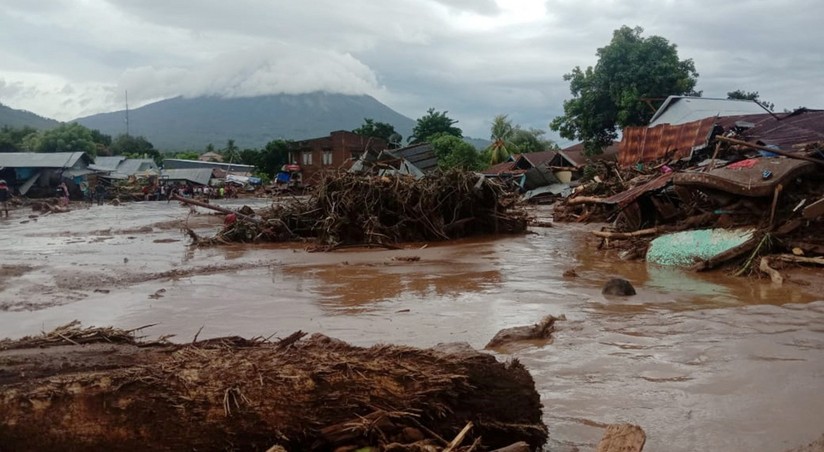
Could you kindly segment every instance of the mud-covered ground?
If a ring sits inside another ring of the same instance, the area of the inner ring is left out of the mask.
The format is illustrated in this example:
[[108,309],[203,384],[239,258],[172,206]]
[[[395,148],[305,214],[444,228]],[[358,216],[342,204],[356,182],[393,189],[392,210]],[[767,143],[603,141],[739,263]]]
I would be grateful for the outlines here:
[[[531,370],[542,396],[551,436],[549,450],[594,449],[606,423],[629,422],[641,425],[648,434],[647,449],[674,451],[714,450],[781,451],[815,440],[824,430],[821,413],[824,402],[824,302],[821,279],[814,270],[794,272],[782,288],[773,286],[768,279],[729,278],[722,273],[696,274],[621,261],[598,250],[581,225],[535,228],[525,236],[472,239],[444,244],[414,244],[401,251],[368,250],[310,254],[299,244],[192,248],[180,228],[183,221],[199,234],[210,235],[222,224],[222,217],[161,201],[76,209],[71,212],[29,218],[29,210],[14,210],[10,219],[0,219],[0,337],[21,337],[78,319],[86,325],[132,328],[156,323],[144,333],[154,337],[173,333],[180,342],[219,336],[285,336],[297,330],[320,332],[361,346],[382,342],[428,347],[441,342],[465,341],[480,349],[501,328],[534,323],[547,314],[566,315],[550,343],[521,344],[498,351],[505,357],[517,357]],[[599,285],[614,275],[632,280],[640,294],[630,299],[605,299]],[[578,277],[562,276],[573,267]]]

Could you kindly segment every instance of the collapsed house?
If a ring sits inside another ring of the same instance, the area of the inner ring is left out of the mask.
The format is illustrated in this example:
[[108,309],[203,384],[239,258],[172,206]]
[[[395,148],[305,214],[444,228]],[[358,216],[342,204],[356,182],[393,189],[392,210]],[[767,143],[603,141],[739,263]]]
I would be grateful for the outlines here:
[[[626,256],[643,257],[658,264],[690,266],[699,269],[711,268],[749,254],[745,267],[751,267],[756,252],[793,252],[796,257],[824,255],[824,236],[818,232],[824,208],[824,186],[821,176],[824,171],[824,111],[801,109],[788,113],[739,114],[743,104],[731,104],[713,99],[679,98],[678,102],[666,102],[653,118],[654,125],[625,128],[619,151],[619,171],[613,171],[605,167],[590,181],[577,188],[573,196],[555,208],[555,221],[611,221],[609,230],[595,232],[609,245],[627,248]],[[715,115],[695,120],[695,115],[712,111]],[[680,235],[651,238],[682,231],[691,231]],[[733,231],[731,235],[717,230]]]
[[371,173],[378,176],[395,175],[405,175],[420,178],[428,174],[434,173],[438,168],[438,159],[433,148],[430,143],[422,143],[396,149],[385,149],[378,152],[367,152],[359,157],[349,170],[355,173]]

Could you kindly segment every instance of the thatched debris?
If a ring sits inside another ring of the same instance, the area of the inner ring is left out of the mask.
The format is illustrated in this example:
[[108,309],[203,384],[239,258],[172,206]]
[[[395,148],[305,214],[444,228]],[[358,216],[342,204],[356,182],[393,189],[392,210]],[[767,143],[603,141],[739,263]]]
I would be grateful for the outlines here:
[[27,338],[18,346],[4,340],[6,350],[0,352],[0,444],[12,450],[264,450],[278,444],[288,450],[352,450],[367,446],[390,450],[455,450],[488,450],[525,440],[534,450],[545,443],[548,433],[541,419],[541,402],[530,375],[519,362],[501,363],[492,356],[463,347],[424,350],[409,347],[380,345],[362,349],[318,334],[300,341],[298,332],[279,342],[233,338],[214,339],[183,345],[157,344],[142,347],[140,342],[108,343],[113,338],[123,335],[95,334],[96,344],[57,346],[53,338],[64,336],[74,342],[92,332],[75,327],[39,338]]

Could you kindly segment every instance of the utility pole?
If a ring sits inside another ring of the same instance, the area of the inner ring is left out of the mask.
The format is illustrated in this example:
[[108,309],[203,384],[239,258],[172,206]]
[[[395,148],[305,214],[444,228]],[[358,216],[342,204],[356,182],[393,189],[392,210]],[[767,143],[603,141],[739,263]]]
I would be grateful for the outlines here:
[[125,94],[125,99],[126,107],[125,114],[126,134],[127,138],[130,134],[129,125],[129,115],[128,96],[128,92],[126,89]]

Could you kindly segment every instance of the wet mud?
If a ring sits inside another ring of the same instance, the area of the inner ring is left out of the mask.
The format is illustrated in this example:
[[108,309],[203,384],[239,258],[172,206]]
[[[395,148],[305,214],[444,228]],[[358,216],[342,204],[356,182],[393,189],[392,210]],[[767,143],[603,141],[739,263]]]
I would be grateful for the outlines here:
[[[518,343],[498,351],[502,358],[518,358],[531,371],[545,406],[544,417],[550,429],[549,451],[594,450],[607,424],[630,423],[642,426],[647,435],[647,450],[689,451],[698,450],[782,451],[820,438],[824,353],[824,284],[815,270],[793,271],[784,286],[774,286],[768,279],[736,278],[717,272],[699,274],[623,261],[597,247],[583,226],[533,227],[528,235],[476,238],[441,244],[409,244],[402,250],[345,250],[332,253],[310,253],[302,243],[193,248],[180,228],[183,222],[199,234],[210,235],[222,224],[222,217],[166,203],[143,203],[75,209],[67,213],[30,218],[22,209],[0,221],[0,249],[4,250],[0,278],[0,337],[23,337],[78,319],[84,324],[128,329],[157,323],[145,333],[156,336],[176,334],[172,341],[189,342],[200,331],[199,339],[231,335],[281,337],[300,329],[336,337],[356,345],[387,343],[429,347],[442,342],[465,341],[480,350],[500,329],[535,323],[546,315],[564,316],[549,340]],[[604,297],[600,287],[613,276],[628,279],[639,293],[631,298]]]

